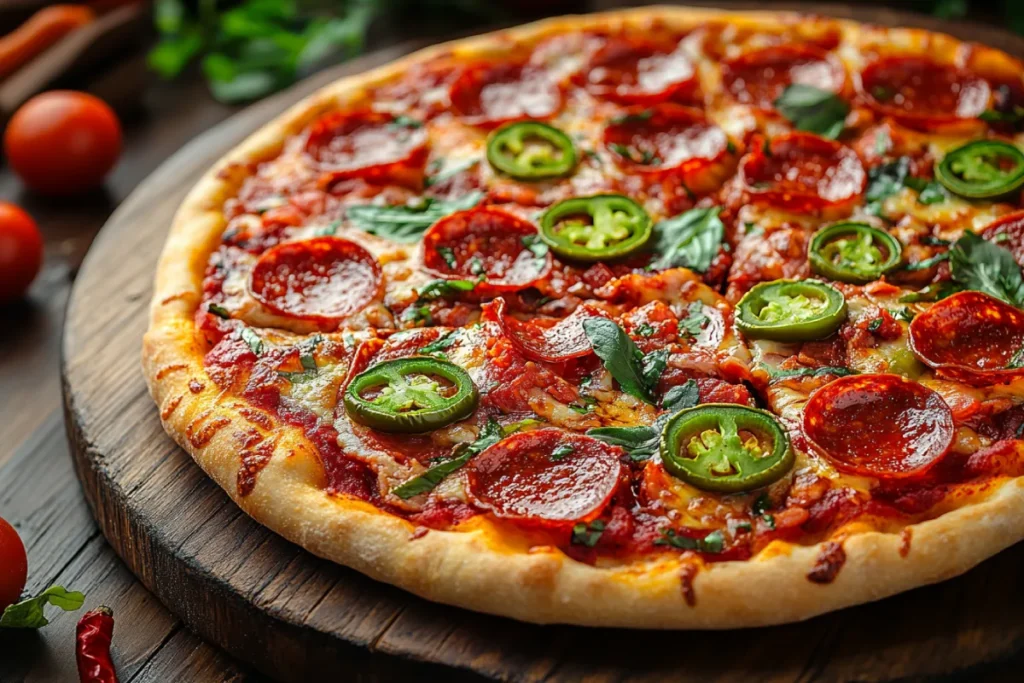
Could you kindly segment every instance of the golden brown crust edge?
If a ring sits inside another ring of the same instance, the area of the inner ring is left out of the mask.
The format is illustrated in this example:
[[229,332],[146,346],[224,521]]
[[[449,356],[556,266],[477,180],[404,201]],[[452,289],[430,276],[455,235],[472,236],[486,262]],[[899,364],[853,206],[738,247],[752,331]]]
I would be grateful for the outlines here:
[[[751,561],[702,565],[692,582],[695,605],[685,600],[680,571],[689,560],[671,556],[610,570],[575,562],[556,550],[529,553],[506,544],[497,526],[480,516],[459,532],[433,531],[414,539],[412,524],[363,502],[327,495],[322,488],[322,472],[314,451],[298,429],[282,425],[266,431],[245,418],[243,401],[220,393],[206,375],[194,338],[193,317],[201,298],[201,285],[207,258],[219,240],[224,221],[219,207],[241,180],[231,166],[271,155],[287,135],[297,132],[321,112],[417,62],[451,50],[470,55],[499,47],[501,35],[525,38],[595,26],[607,27],[661,20],[669,24],[686,24],[715,19],[764,24],[792,21],[794,14],[765,12],[734,13],[674,7],[655,7],[593,15],[559,18],[427,49],[381,68],[334,83],[297,104],[241,144],[199,181],[178,211],[158,266],[150,323],[143,347],[144,374],[166,430],[250,517],[315,554],[432,600],[531,622],[643,628],[733,628],[789,622],[890,595],[959,574],[1024,537],[1024,479],[1007,481],[983,500],[913,526],[909,549],[900,535],[872,531],[850,535],[843,543],[847,560],[832,583],[818,584],[806,579],[821,549],[775,542]],[[273,454],[249,496],[239,496],[236,483],[243,449],[253,448],[253,433],[273,445]],[[836,20],[842,27],[855,23]]]

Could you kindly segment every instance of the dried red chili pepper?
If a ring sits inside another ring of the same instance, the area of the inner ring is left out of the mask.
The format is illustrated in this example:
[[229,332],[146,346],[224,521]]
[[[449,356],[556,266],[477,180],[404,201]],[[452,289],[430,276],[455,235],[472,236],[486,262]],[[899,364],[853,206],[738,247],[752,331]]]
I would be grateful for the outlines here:
[[85,614],[77,624],[76,654],[80,683],[119,683],[110,655],[111,640],[114,622],[112,609],[102,606]]

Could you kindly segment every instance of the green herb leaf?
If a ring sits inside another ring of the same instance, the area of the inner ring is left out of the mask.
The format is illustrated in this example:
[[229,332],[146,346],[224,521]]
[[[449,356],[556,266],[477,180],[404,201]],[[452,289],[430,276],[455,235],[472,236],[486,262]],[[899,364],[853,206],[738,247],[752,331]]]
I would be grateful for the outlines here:
[[230,319],[230,314],[227,309],[220,305],[211,303],[207,308],[208,312],[214,315],[223,319]]
[[534,257],[541,260],[545,258],[549,251],[549,246],[540,239],[539,235],[527,235],[522,238],[522,243],[533,253]]
[[454,270],[457,266],[457,261],[453,249],[449,247],[438,247],[435,249],[445,262],[448,267]]
[[699,401],[699,391],[698,386],[695,380],[689,379],[686,383],[672,387],[663,397],[662,404],[665,409],[674,412],[696,406]]
[[244,327],[241,331],[241,339],[247,344],[254,354],[258,356],[262,354],[264,346],[262,338],[250,327]]
[[977,117],[981,120],[992,123],[1003,123],[1016,124],[1024,120],[1024,107],[1015,104],[1012,111],[1008,111],[986,110]]
[[704,307],[703,303],[699,301],[693,301],[688,308],[688,314],[686,318],[679,321],[679,329],[686,332],[692,337],[698,336],[709,321],[708,317],[703,313]]
[[943,252],[922,260],[915,263],[907,264],[901,270],[908,271],[916,271],[928,269],[950,258],[950,252]]
[[656,330],[653,326],[648,323],[643,323],[634,329],[634,331],[637,335],[645,338],[649,338],[655,334]]
[[614,446],[622,447],[634,462],[645,461],[658,452],[660,440],[660,430],[653,426],[636,426],[634,427],[604,427],[591,429],[586,432],[587,435]]
[[298,345],[299,354],[299,362],[304,371],[296,372],[277,371],[278,376],[288,381],[293,384],[308,382],[315,378],[319,372],[315,357],[316,348],[323,340],[322,335],[316,334]]
[[458,338],[458,331],[451,331],[426,345],[419,350],[419,353],[426,355],[443,354],[444,351],[451,347]]
[[455,296],[459,293],[473,291],[477,285],[477,281],[464,280],[460,279],[454,280],[444,280],[438,279],[430,282],[419,289],[418,302],[431,301],[441,298]]
[[44,608],[48,603],[65,611],[75,611],[81,608],[84,602],[85,596],[79,592],[70,592],[59,586],[53,586],[36,596],[8,606],[0,616],[0,627],[7,628],[38,628],[46,626],[49,622],[44,613]]
[[613,321],[605,318],[595,317],[583,321],[584,330],[596,354],[603,362],[605,367],[625,392],[647,403],[654,403],[647,377],[656,370],[657,358],[653,359],[648,363],[643,363],[644,357],[630,337]]
[[720,206],[704,209],[692,209],[680,215],[658,222],[654,227],[654,253],[658,255],[651,264],[653,268],[660,270],[677,267],[685,267],[699,273],[706,272],[719,251],[724,238],[724,226],[719,217]]
[[639,112],[627,114],[611,118],[609,122],[613,125],[618,125],[630,123],[637,123],[644,122],[651,119],[654,113],[650,108]]
[[668,528],[661,530],[661,537],[653,542],[655,546],[667,546],[684,550],[694,550],[707,553],[721,553],[724,548],[724,536],[720,530],[712,531],[702,538],[693,538],[679,534],[673,529]]
[[799,130],[813,133],[831,139],[835,139],[843,132],[845,119],[849,111],[849,106],[844,100],[834,93],[811,86],[800,84],[790,84],[774,102],[775,108]]
[[556,447],[551,454],[550,459],[555,462],[560,461],[573,454],[575,450],[573,446],[568,444],[563,444]]
[[482,200],[483,194],[479,192],[470,192],[463,196],[449,201],[426,198],[416,204],[392,206],[364,205],[351,206],[346,209],[346,218],[359,228],[372,234],[404,243],[416,242],[433,223],[453,213],[472,208]]
[[932,283],[921,290],[901,296],[898,301],[902,303],[931,302],[937,301],[963,290],[964,288],[961,284],[948,280]]
[[582,545],[591,548],[595,547],[605,529],[605,523],[601,520],[595,520],[589,524],[581,522],[574,525],[572,532],[571,543],[577,545]]
[[828,366],[816,368],[802,368],[783,370],[774,369],[761,365],[760,367],[768,373],[770,381],[774,381],[799,377],[814,377],[831,376],[840,377],[857,374],[857,371],[847,367],[837,366]]
[[472,443],[458,446],[453,450],[453,458],[432,466],[422,474],[415,477],[393,489],[392,493],[403,500],[431,491],[448,476],[462,467],[474,457],[510,434],[537,423],[537,420],[525,420],[502,427],[494,418],[490,418]]
[[455,176],[468,170],[477,165],[478,160],[474,159],[470,159],[453,165],[431,176],[427,176],[424,180],[424,187],[430,187],[435,186]]
[[949,198],[949,194],[943,186],[937,182],[915,177],[910,175],[911,158],[901,157],[893,161],[868,170],[868,183],[865,198],[868,203],[866,209],[871,215],[882,216],[882,205],[886,199],[898,193],[904,188],[909,188],[918,192],[918,203],[928,205],[944,201]]
[[1024,278],[1013,256],[1008,250],[982,238],[971,231],[967,231],[953,245],[949,251],[952,278],[968,289],[984,292],[1016,307],[1024,307]]
[[645,386],[651,394],[654,392],[666,367],[669,354],[669,349],[658,349],[643,356],[641,363],[641,373],[643,377]]

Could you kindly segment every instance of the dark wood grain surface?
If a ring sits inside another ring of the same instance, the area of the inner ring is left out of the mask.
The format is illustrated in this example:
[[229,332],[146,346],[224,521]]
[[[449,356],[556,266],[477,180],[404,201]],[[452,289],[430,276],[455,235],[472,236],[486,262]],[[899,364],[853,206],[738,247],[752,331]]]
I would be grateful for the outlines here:
[[[272,535],[257,530],[255,546],[210,549],[201,529],[220,526],[229,532],[248,522],[219,492],[210,493],[209,514],[200,514],[166,492],[148,491],[163,516],[195,529],[185,548],[208,564],[262,585],[260,592],[271,604],[289,590],[287,605],[318,616],[318,627],[342,629],[381,653],[429,658],[441,653],[465,667],[503,678],[576,680],[591,672],[591,659],[604,666],[604,679],[662,680],[685,672],[690,680],[868,680],[899,679],[1020,680],[1024,642],[1020,624],[1024,595],[1018,578],[1024,565],[1024,548],[1013,548],[958,580],[848,612],[839,620],[822,619],[773,632],[749,631],[724,634],[638,634],[526,627],[504,620],[480,621],[471,614],[452,609],[440,626],[434,606],[314,560]],[[233,112],[211,101],[196,78],[147,89],[139,114],[126,120],[126,153],[104,192],[73,202],[54,202],[22,193],[9,172],[0,168],[0,197],[17,200],[38,218],[47,240],[46,265],[26,304],[0,310],[0,515],[14,522],[27,541],[31,566],[30,591],[57,581],[88,593],[87,607],[106,602],[117,609],[116,658],[123,681],[263,681],[261,677],[195,636],[129,573],[100,535],[74,477],[61,422],[57,364],[62,314],[72,280],[96,231],[132,189],[174,151]],[[61,614],[41,633],[0,632],[0,681],[75,681],[72,645],[75,617]],[[117,295],[84,315],[83,329],[131,319],[146,302],[150,274],[121,263],[110,263],[104,275],[121,285]],[[159,442],[164,437],[148,423],[118,419],[106,437]],[[140,83],[141,59],[126,60],[100,87],[110,88],[114,97],[125,94],[125,82]],[[961,25],[951,31],[1021,53],[1019,43],[997,29]],[[195,487],[210,486],[181,452],[170,460],[187,495]],[[137,341],[112,372],[117,381],[138,380]],[[420,678],[434,669],[409,669],[397,659],[374,678]],[[127,246],[140,249],[152,243],[139,235],[153,228],[150,215],[136,215],[137,233],[122,236]],[[360,654],[339,661],[338,676],[366,678]],[[252,567],[247,554],[252,549],[280,554],[278,564]],[[88,410],[115,411],[111,398],[92,395]],[[119,551],[134,547],[137,530],[128,525],[119,538]],[[146,490],[145,471],[139,470],[132,485]],[[79,359],[81,373],[92,372],[88,357]],[[912,23],[935,28],[933,21],[920,17]],[[901,20],[875,11],[879,22]],[[645,654],[645,665],[637,666],[636,652]],[[750,676],[737,678],[737,663]],[[266,644],[253,632],[256,649]],[[102,511],[105,500],[92,501]]]

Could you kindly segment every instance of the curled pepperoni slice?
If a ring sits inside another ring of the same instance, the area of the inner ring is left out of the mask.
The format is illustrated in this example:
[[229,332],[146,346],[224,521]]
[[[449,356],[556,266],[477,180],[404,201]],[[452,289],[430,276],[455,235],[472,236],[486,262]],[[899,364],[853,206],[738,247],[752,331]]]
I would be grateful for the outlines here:
[[1010,251],[1019,265],[1024,266],[1024,211],[1018,211],[1002,217],[985,227],[981,232],[982,238],[993,242]]
[[577,84],[583,86],[595,96],[627,104],[650,105],[673,99],[689,99],[697,85],[694,63],[673,45],[660,46],[652,43],[619,39],[609,42],[596,53],[590,63],[589,68],[575,77]]
[[416,188],[422,185],[423,169],[427,154],[427,134],[425,128],[407,125],[390,114],[378,112],[362,111],[349,113],[333,113],[322,117],[312,125],[306,143],[306,151],[326,174],[320,184],[353,178],[361,178],[376,184],[394,183]]
[[942,377],[974,385],[986,385],[1007,382],[1024,377],[1024,330],[1024,312],[984,293],[973,291],[966,291],[941,300],[925,312],[915,317],[910,326],[910,338],[911,348],[921,361],[934,369]]
[[479,64],[466,69],[450,87],[450,100],[455,110],[469,124],[489,128],[513,121],[525,119],[545,119],[557,113],[562,107],[562,94],[556,83],[541,69],[519,65],[503,64]]
[[939,394],[922,385],[897,375],[887,374],[846,376],[826,384],[811,395],[804,412],[803,427],[807,438],[840,470],[884,479],[900,479],[922,475],[950,449],[954,434],[953,416],[949,407]]
[[471,461],[467,467],[469,495],[473,503],[498,517],[534,526],[563,527],[598,517],[608,504],[618,485],[622,472],[619,450],[593,438],[549,428],[515,434],[490,447]]
[[774,109],[774,102],[790,84],[811,86],[821,90],[837,93],[842,90],[845,83],[845,71],[839,60],[827,52],[811,45],[777,45],[745,53],[723,65],[723,84],[735,100],[742,104],[750,104],[766,110]]
[[267,308],[279,314],[330,324],[352,315],[376,298],[380,289],[382,276],[380,265],[370,253],[356,243],[335,237],[321,237],[303,241],[283,243],[264,252],[255,265],[250,276],[249,289],[253,297]]
[[604,130],[604,144],[627,169],[647,174],[661,174],[669,172],[681,172],[685,175],[698,172],[725,154],[729,149],[730,141],[721,129],[707,120],[699,110],[672,104],[667,104],[649,109],[634,108],[625,115],[613,120]]
[[480,207],[452,214],[435,223],[423,236],[424,266],[444,279],[482,280],[475,288],[475,292],[482,295],[520,290],[529,287],[547,275],[552,265],[551,256],[541,242],[534,225],[507,212],[491,207]]
[[572,314],[561,320],[546,320],[539,318],[526,322],[505,314],[506,305],[504,299],[498,298],[489,304],[490,309],[489,314],[495,318],[505,335],[525,357],[535,360],[547,362],[561,362],[593,353],[592,345],[583,328],[583,321],[595,317],[607,317],[601,309],[585,304],[580,305]]
[[868,65],[860,75],[861,90],[869,106],[880,114],[892,117],[908,127],[926,130],[968,119],[974,119],[987,108],[991,93],[989,84],[983,79],[969,72],[953,66],[939,63],[928,57],[885,57]]
[[741,163],[740,175],[745,191],[756,201],[795,211],[816,209],[848,203],[857,198],[864,192],[867,178],[862,164],[855,152],[842,144],[807,133],[794,132],[774,137],[768,145],[754,144],[753,151],[745,156]]

